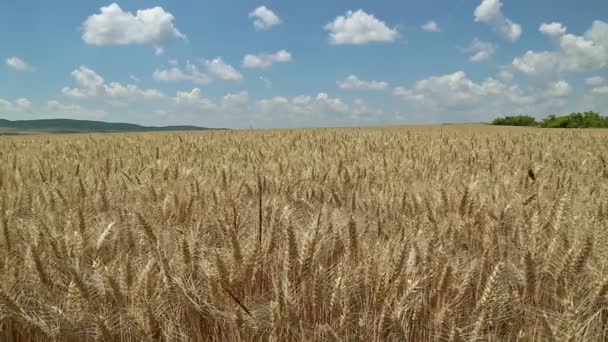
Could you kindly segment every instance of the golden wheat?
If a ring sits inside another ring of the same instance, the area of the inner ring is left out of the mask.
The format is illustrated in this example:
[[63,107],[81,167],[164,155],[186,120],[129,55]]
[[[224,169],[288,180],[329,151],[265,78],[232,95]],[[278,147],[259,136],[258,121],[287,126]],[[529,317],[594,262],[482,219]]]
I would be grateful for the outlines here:
[[469,341],[607,340],[608,336],[608,249],[608,175],[606,171],[608,132],[597,130],[549,130],[472,126],[451,126],[132,134],[53,135],[47,136],[0,137],[0,341]]

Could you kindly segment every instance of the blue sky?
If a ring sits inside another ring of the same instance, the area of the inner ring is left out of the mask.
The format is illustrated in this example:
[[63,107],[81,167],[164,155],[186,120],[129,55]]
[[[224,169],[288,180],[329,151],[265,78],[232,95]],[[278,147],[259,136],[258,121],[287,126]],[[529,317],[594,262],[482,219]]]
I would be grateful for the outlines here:
[[25,119],[56,117],[130,122],[155,125],[192,124],[216,127],[300,127],[488,121],[496,116],[524,113],[539,116],[587,110],[608,113],[608,2],[601,0],[534,0],[326,1],[125,1],[113,2],[64,0],[46,1],[21,0],[0,3],[0,118]]

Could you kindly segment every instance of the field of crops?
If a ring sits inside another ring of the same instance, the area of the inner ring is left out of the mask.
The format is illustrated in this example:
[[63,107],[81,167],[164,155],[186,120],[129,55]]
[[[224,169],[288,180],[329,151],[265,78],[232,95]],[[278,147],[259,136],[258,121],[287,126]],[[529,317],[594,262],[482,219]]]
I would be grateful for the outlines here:
[[24,136],[0,138],[0,341],[493,341],[600,341],[608,337],[608,131],[562,130],[476,126],[419,127],[172,133]]

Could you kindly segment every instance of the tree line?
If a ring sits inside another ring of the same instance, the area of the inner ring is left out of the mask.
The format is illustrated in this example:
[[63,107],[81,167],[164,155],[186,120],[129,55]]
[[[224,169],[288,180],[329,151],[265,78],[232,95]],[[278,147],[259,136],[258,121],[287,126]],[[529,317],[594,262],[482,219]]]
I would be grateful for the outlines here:
[[603,116],[595,112],[590,111],[582,113],[573,113],[562,116],[550,115],[539,121],[534,117],[527,115],[523,115],[500,117],[492,121],[491,125],[514,126],[524,126],[548,128],[608,128],[608,116]]

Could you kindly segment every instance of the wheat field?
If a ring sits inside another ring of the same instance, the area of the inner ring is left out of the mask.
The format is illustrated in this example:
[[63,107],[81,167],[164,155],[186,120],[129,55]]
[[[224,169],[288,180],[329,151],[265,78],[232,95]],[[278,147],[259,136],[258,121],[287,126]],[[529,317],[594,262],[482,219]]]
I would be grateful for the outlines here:
[[560,341],[599,341],[608,339],[608,132],[597,130],[552,130],[474,126],[407,127],[133,134],[47,135],[0,138],[0,341]]

